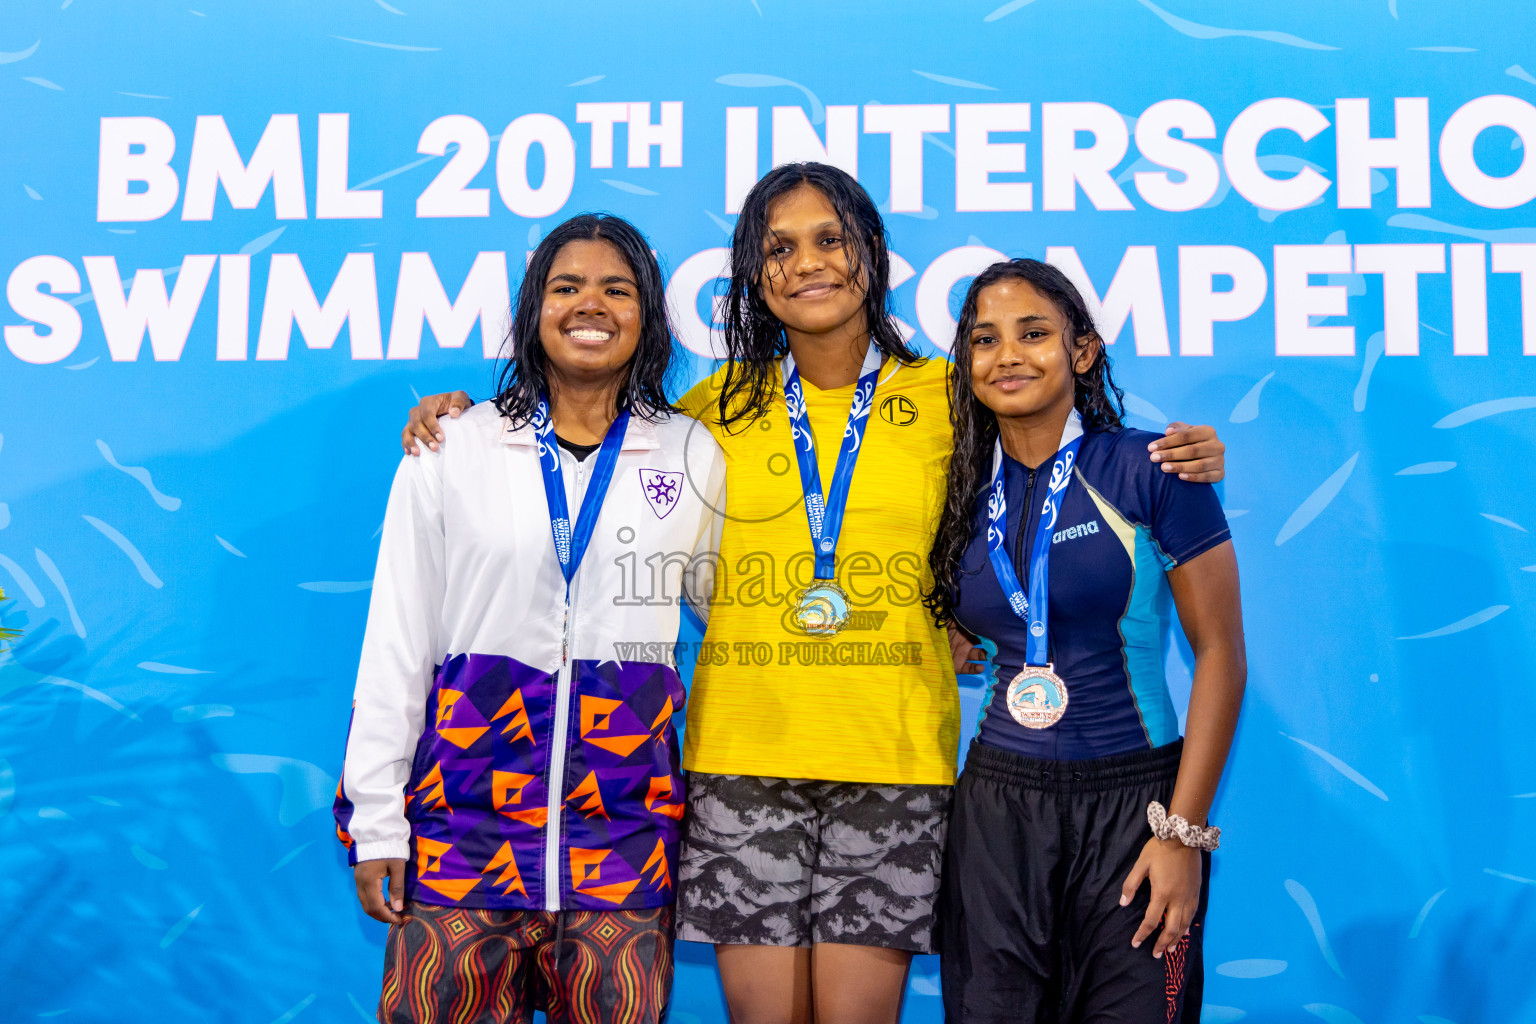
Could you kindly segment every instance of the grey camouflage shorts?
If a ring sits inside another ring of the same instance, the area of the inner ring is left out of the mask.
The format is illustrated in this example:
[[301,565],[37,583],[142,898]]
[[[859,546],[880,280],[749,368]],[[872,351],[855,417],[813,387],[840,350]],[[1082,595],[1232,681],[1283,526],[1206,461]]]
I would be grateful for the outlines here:
[[682,855],[678,875],[678,939],[697,942],[802,947],[826,941],[931,953],[935,902],[953,787],[936,785],[883,785],[696,773],[690,773]]

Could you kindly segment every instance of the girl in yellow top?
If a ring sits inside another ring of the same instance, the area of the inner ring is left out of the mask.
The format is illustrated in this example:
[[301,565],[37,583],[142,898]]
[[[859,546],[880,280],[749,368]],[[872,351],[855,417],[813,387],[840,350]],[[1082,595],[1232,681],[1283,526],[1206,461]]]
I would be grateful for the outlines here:
[[[852,177],[825,164],[784,165],[765,176],[748,195],[734,233],[726,314],[727,363],[678,403],[710,429],[727,457],[725,524],[708,625],[689,703],[684,766],[689,772],[684,848],[678,875],[678,938],[715,944],[725,996],[736,1023],[895,1024],[911,954],[930,951],[938,880],[957,753],[960,714],[953,662],[965,662],[970,644],[935,627],[921,602],[932,582],[927,560],[943,501],[951,438],[945,362],[921,359],[905,344],[887,312],[889,264],[885,229],[874,203]],[[1171,430],[1152,457],[1183,477],[1220,479],[1221,447],[1210,427]],[[402,436],[406,450],[438,442],[435,416],[470,405],[467,394],[424,399]],[[839,507],[846,513],[840,530],[823,530]]]

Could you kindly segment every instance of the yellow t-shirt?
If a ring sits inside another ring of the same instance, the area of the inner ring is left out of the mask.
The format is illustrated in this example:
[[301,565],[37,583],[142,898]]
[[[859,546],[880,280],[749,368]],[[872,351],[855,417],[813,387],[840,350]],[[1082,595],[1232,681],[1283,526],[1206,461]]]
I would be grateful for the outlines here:
[[[787,621],[794,599],[813,576],[814,563],[798,468],[781,386],[764,418],[721,428],[717,402],[724,369],[696,385],[679,403],[685,412],[705,423],[724,451],[727,465],[725,521],[707,631],[689,697],[684,767],[701,772],[889,784],[950,784],[954,781],[959,723],[958,691],[946,636],[920,601],[932,581],[927,560],[942,507],[952,443],[945,361],[933,359],[905,367],[888,358],[882,367],[851,485],[837,552],[837,578],[852,600],[851,622],[837,637],[812,639]],[[802,379],[823,487],[829,490],[855,385],[823,392]]]

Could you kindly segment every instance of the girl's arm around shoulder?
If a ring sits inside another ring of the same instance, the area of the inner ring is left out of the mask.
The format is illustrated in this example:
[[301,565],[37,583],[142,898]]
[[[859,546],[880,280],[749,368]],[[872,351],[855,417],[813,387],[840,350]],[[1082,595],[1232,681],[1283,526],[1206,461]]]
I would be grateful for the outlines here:
[[1216,487],[1209,483],[1182,479],[1179,475],[1165,472],[1146,458],[1145,447],[1160,436],[1147,431],[1125,428],[1106,439],[1107,484],[1123,492],[1110,500],[1125,500],[1124,508],[1133,520],[1146,525],[1163,559],[1165,568],[1181,564],[1230,539],[1231,535]]
[[1225,445],[1218,437],[1214,427],[1173,422],[1168,425],[1163,434],[1148,442],[1147,447],[1151,460],[1158,465],[1160,471],[1190,482],[1217,483],[1225,477]]

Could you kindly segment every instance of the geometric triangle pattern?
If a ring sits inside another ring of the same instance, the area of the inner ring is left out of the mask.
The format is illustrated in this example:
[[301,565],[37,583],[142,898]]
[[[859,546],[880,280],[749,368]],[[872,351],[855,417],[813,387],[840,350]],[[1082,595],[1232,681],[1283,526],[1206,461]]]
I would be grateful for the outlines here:
[[676,671],[667,665],[654,663],[577,661],[573,667],[573,722],[578,727],[568,750],[563,830],[568,843],[562,883],[569,896],[562,904],[575,908],[600,910],[664,905],[671,902],[684,795],[673,715],[683,707],[685,695]]
[[[465,908],[543,909],[547,885],[558,885],[561,910],[635,909],[668,905],[674,901],[673,883],[684,797],[674,719],[686,699],[675,669],[661,663],[576,661],[572,662],[561,800],[552,809],[561,816],[561,843],[554,877],[546,878],[546,839],[551,809],[548,787],[558,677],[507,657],[469,653],[451,658],[437,671],[405,790],[406,814],[412,829],[413,855],[407,862],[406,897],[425,903]],[[343,838],[350,810],[340,798],[336,815]]]

